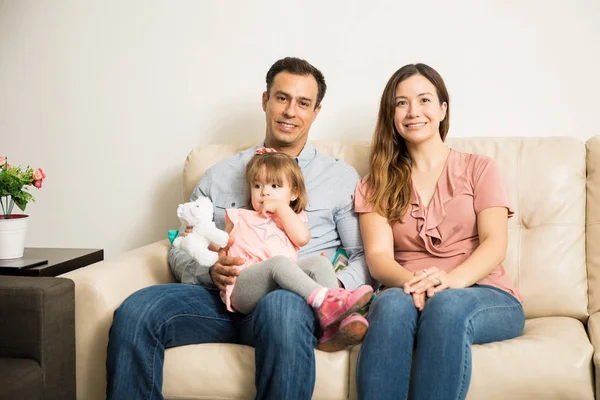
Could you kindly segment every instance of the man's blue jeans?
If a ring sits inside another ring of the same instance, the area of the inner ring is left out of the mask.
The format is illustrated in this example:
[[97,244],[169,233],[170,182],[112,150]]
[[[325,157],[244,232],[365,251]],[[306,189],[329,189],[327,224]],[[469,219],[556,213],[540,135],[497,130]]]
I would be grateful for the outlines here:
[[422,313],[415,308],[411,295],[406,295],[401,288],[390,288],[378,294],[370,307],[368,318],[370,325],[359,355],[357,370],[357,384],[359,399],[407,399],[409,394],[409,382],[411,398],[418,400],[438,399],[465,399],[468,390],[471,374],[471,345],[511,339],[522,334],[525,319],[521,303],[506,291],[489,286],[475,285],[469,288],[444,290],[428,299]]
[[210,290],[204,287],[177,283],[153,286],[138,291],[125,300],[115,312],[110,334],[107,355],[107,398],[119,400],[144,399],[162,399],[163,368],[165,348],[202,343],[240,343],[256,347],[256,399],[310,399],[314,388],[315,376],[314,349],[319,326],[313,311],[300,296],[284,290],[277,290],[264,297],[250,315],[233,314],[227,311],[216,290]]

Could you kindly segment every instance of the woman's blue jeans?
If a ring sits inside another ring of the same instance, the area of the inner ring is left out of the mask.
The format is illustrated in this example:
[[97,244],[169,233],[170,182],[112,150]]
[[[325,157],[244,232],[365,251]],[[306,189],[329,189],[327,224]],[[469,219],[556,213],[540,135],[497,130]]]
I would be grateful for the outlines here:
[[521,303],[506,291],[489,286],[475,285],[464,289],[449,289],[440,292],[428,299],[421,313],[415,307],[411,295],[406,295],[401,288],[390,288],[377,295],[370,308],[368,318],[370,325],[359,355],[357,370],[357,384],[359,399],[408,399],[410,383],[410,397],[416,400],[441,399],[465,399],[468,390],[471,374],[471,345],[511,339],[522,334],[525,319]]
[[[177,283],[153,286],[138,291],[125,300],[115,312],[109,336],[107,355],[107,398],[120,400],[143,399],[162,399],[164,353],[166,348],[199,343],[240,343],[256,347],[256,399],[311,399],[315,380],[315,366],[314,351],[319,325],[312,310],[304,300],[296,294],[283,290],[272,291],[260,301],[252,314],[244,315],[227,312],[217,290],[210,290],[204,287]],[[223,382],[227,383],[227,377],[223,376]]]

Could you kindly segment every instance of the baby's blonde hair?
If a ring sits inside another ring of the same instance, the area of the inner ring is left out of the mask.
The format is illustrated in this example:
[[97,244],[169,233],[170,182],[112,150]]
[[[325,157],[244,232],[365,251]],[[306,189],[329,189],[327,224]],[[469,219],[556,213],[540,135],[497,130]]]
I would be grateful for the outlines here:
[[[286,154],[277,152],[268,152],[270,153],[256,154],[251,158],[246,167],[246,180],[250,188],[259,179],[264,168],[267,180],[279,185],[283,185],[283,177],[285,177],[292,189],[297,191],[297,198],[290,202],[290,206],[296,214],[305,210],[307,205],[308,200],[302,172],[295,159]],[[249,202],[251,208],[251,198]]]

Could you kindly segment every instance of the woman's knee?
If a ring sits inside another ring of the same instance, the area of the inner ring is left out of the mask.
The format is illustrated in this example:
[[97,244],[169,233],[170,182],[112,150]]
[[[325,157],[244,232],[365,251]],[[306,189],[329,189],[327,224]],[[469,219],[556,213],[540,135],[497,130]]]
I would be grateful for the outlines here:
[[440,331],[439,335],[445,335],[449,332],[466,335],[475,343],[485,343],[512,338],[521,334],[525,318],[520,304],[511,298],[506,299],[511,294],[497,293],[494,289],[482,288],[466,288],[445,290],[435,295],[428,300],[423,311],[420,324]]
[[371,340],[382,343],[381,345],[387,346],[386,341],[392,341],[397,344],[400,337],[410,341],[415,334],[418,318],[418,311],[412,301],[412,296],[405,294],[402,289],[396,288],[390,288],[376,295],[369,309],[367,318],[369,322],[369,329],[367,335]]
[[429,317],[437,321],[438,324],[446,324],[444,323],[456,324],[458,321],[466,319],[472,311],[468,301],[465,297],[460,295],[460,289],[448,289],[435,294],[433,297],[427,299],[422,315],[424,319]]
[[376,295],[369,309],[369,316],[380,316],[388,318],[415,318],[418,316],[418,312],[410,295],[405,294],[401,288],[388,288]]
[[[467,321],[477,312],[483,309],[496,306],[495,302],[489,300],[489,298],[481,294],[482,290],[477,291],[472,288],[465,288],[461,289],[447,289],[436,294],[427,300],[423,313],[423,317],[431,316],[441,323],[446,322],[454,324],[458,321]],[[487,291],[493,289],[483,289]]]

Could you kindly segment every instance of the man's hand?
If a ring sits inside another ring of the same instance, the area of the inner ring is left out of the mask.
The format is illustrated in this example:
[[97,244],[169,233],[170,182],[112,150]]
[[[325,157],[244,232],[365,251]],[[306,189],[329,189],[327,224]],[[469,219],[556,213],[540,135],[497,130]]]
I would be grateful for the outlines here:
[[233,243],[233,240],[230,236],[227,246],[218,250],[219,256],[219,260],[209,269],[210,276],[214,284],[221,290],[225,290],[226,286],[234,283],[235,279],[239,274],[241,270],[237,267],[244,264],[244,259],[238,257],[228,256],[227,252]]

